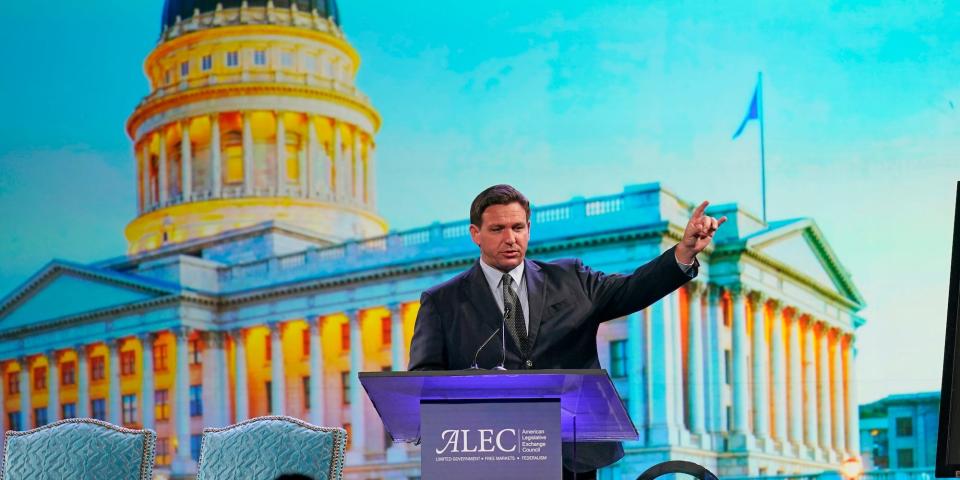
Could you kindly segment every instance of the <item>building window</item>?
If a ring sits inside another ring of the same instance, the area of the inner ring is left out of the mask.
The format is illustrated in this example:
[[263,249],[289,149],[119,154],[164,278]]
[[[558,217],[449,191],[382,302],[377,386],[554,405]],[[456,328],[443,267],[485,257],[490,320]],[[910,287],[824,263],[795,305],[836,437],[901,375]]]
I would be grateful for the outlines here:
[[157,345],[154,345],[153,351],[154,361],[154,371],[165,371],[168,369],[167,362],[168,353],[166,344],[161,344]]
[[897,468],[914,468],[914,454],[913,449],[907,448],[897,449],[897,459],[898,463]]
[[193,339],[188,341],[188,361],[189,365],[197,365],[201,364],[201,351],[198,339]]
[[351,401],[350,398],[351,387],[350,382],[350,372],[342,372],[341,375],[343,405],[349,405]]
[[190,416],[193,417],[202,416],[203,412],[202,403],[202,385],[191,385],[189,388],[189,402]]
[[266,65],[266,51],[262,50],[257,50],[253,52],[254,58],[254,64],[261,66]]
[[19,372],[7,373],[7,391],[8,395],[14,395],[19,393]]
[[122,396],[122,423],[125,425],[131,425],[136,423],[137,409],[136,411],[137,399],[136,393]]
[[302,330],[302,350],[304,358],[310,356],[310,329],[309,328]]
[[170,464],[170,456],[169,439],[162,437],[157,439],[156,450],[156,456],[155,460],[157,465],[166,465]]
[[305,70],[310,73],[315,73],[316,69],[316,57],[308,54],[305,58]]
[[22,430],[21,420],[21,416],[19,411],[12,411],[8,413],[8,428],[11,430]]
[[61,385],[65,386],[74,385],[75,383],[75,376],[76,364],[73,362],[66,362],[61,365]]
[[198,434],[194,434],[190,436],[190,451],[191,457],[194,461],[198,461],[200,457],[201,446],[202,442],[202,435]]
[[615,340],[610,342],[610,373],[612,378],[621,378],[626,376],[627,370],[627,340]]
[[311,406],[310,399],[310,375],[302,377],[303,392],[304,400],[304,409],[309,410]]
[[229,67],[236,67],[239,63],[238,58],[239,60],[238,52],[236,51],[226,52],[226,65]]
[[293,54],[290,52],[281,52],[281,65],[286,68],[293,68]]
[[383,317],[381,320],[381,339],[383,345],[390,345],[392,342],[392,321],[391,317]]
[[185,61],[180,63],[180,73],[181,77],[186,77],[189,73],[189,61]]
[[264,337],[265,347],[264,345],[265,357],[266,362],[272,361],[272,342],[271,335],[269,334]]
[[121,376],[126,376],[135,375],[135,365],[136,355],[135,351],[120,351]]
[[47,408],[45,407],[39,407],[34,409],[35,427],[37,428],[47,424],[48,423]]
[[265,389],[267,408],[267,412],[272,412],[273,410],[272,381],[265,381]]
[[164,73],[164,83],[167,84],[171,83],[172,79],[172,69],[166,69]]
[[155,391],[155,416],[156,420],[169,420],[169,390],[165,389],[159,389]]
[[76,418],[76,403],[66,403],[62,405],[62,419]]
[[349,322],[344,322],[346,323],[341,324],[341,345],[343,351],[348,351],[350,348],[350,327]]
[[898,437],[907,437],[913,435],[912,422],[912,418],[908,417],[902,417],[896,419],[896,433]]
[[732,385],[732,353],[730,349],[724,349],[724,365],[725,385]]
[[99,381],[105,379],[105,362],[103,356],[97,356],[90,359],[91,377],[91,381]]
[[47,367],[35,367],[33,372],[34,388],[35,391],[45,391],[47,387]]
[[105,399],[95,399],[91,401],[91,417],[100,420],[106,420],[106,408]]
[[202,57],[201,64],[202,71],[207,71],[211,70],[212,66],[212,56],[208,54]]

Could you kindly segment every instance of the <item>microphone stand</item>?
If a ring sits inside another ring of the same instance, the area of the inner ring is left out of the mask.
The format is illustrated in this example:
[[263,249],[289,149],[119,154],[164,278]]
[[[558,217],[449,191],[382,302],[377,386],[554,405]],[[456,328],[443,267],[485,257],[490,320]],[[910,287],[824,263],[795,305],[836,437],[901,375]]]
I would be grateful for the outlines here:
[[481,345],[476,352],[474,360],[472,364],[469,368],[469,370],[479,370],[478,362],[479,354],[482,350],[497,333],[501,333],[502,352],[501,361],[498,365],[492,368],[491,370],[506,371],[505,364],[505,327],[506,317],[510,314],[510,310],[509,306],[505,306],[505,312],[501,319],[501,327],[494,331]]

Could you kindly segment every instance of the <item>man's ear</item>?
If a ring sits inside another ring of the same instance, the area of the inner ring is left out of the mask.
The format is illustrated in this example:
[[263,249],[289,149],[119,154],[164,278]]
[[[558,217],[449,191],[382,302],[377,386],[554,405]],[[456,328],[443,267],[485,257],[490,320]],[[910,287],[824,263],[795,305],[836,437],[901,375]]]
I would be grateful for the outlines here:
[[479,237],[480,233],[480,228],[474,224],[470,224],[469,229],[472,241],[478,246],[480,245]]

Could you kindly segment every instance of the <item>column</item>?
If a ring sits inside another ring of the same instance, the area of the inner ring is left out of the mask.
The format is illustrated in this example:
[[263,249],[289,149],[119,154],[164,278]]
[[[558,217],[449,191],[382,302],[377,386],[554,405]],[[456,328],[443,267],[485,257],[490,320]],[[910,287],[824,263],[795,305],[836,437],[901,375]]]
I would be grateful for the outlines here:
[[784,320],[788,322],[789,352],[789,372],[788,376],[789,390],[789,409],[790,413],[789,440],[793,445],[801,445],[803,441],[803,405],[802,390],[803,386],[802,373],[802,354],[800,350],[800,325],[798,312],[793,308],[789,317]]
[[673,355],[672,360],[676,366],[672,371],[674,375],[672,379],[676,390],[674,397],[675,407],[674,405],[675,422],[682,430],[686,430],[685,413],[684,392],[682,334],[681,325],[682,320],[679,299],[679,294],[675,291],[665,297],[663,301],[667,303],[667,307],[668,317],[673,326],[671,339],[672,347],[671,351]]
[[306,188],[307,196],[314,196],[318,191],[329,192],[329,160],[324,150],[319,143],[317,132],[317,123],[316,116],[312,115],[308,115],[307,122],[307,162],[309,173],[307,176],[307,186]]
[[76,412],[78,418],[86,418],[90,416],[89,383],[89,372],[87,358],[87,350],[85,345],[80,344],[75,347],[77,358],[77,367],[76,371],[77,377],[77,405]]
[[367,175],[367,205],[372,211],[376,206],[376,197],[377,187],[376,182],[375,149],[372,133],[368,145],[366,169]]
[[231,331],[230,334],[233,340],[234,350],[235,386],[234,388],[235,396],[235,416],[234,423],[238,423],[249,418],[249,401],[247,367],[247,359],[245,351],[245,331],[239,328]]
[[353,155],[355,168],[354,185],[354,194],[357,201],[362,204],[364,203],[365,193],[365,187],[364,183],[365,179],[364,166],[362,147],[362,133],[359,128],[354,128],[354,140]]
[[770,434],[769,421],[769,381],[768,366],[770,360],[766,333],[765,308],[765,297],[762,293],[754,291],[748,296],[751,302],[753,323],[752,332],[752,338],[753,410],[754,433],[759,438],[768,438]]
[[723,291],[722,287],[710,284],[708,296],[708,311],[706,334],[708,340],[706,348],[708,356],[707,363],[707,425],[708,431],[719,432],[724,431],[726,427],[725,411],[723,403],[723,395],[725,382],[724,351],[721,341],[724,323],[724,313],[721,302]]
[[[644,323],[644,317],[648,311],[644,310],[639,312],[632,313],[627,316],[627,370],[628,392],[628,411],[638,431],[643,432],[648,424],[644,399],[644,360],[642,356],[645,352],[646,342]],[[641,435],[641,446],[645,436]]]
[[59,386],[60,386],[59,375],[59,356],[57,350],[49,350],[46,354],[48,364],[47,381],[47,390],[48,394],[47,413],[48,421],[53,422],[61,420]]
[[783,315],[783,303],[774,299],[771,303],[771,334],[772,352],[771,356],[773,389],[773,403],[774,433],[775,438],[781,441],[786,441],[788,437],[787,417],[788,409],[786,342],[783,325],[784,321]]
[[174,409],[175,427],[177,442],[176,452],[171,467],[174,472],[182,473],[192,470],[193,461],[190,455],[190,426],[189,393],[188,340],[190,330],[184,327],[178,327],[173,330],[176,340]]
[[285,385],[284,356],[282,346],[282,324],[278,322],[272,322],[267,326],[269,327],[272,357],[271,360],[271,383],[272,415],[285,415]]
[[243,159],[243,192],[248,195],[252,193],[254,185],[253,166],[253,139],[251,121],[249,112],[241,112],[242,120],[242,137]]
[[321,340],[322,324],[323,320],[320,315],[311,320],[308,320],[308,324],[310,339],[310,356],[309,360],[310,368],[310,422],[316,425],[324,425],[325,409],[324,395],[325,375],[323,344]]
[[142,354],[141,389],[140,387],[141,405],[141,422],[144,429],[155,429],[155,402],[154,371],[154,333],[146,332],[138,334],[138,338],[141,344]]
[[276,156],[276,191],[278,196],[284,195],[287,183],[286,152],[285,144],[286,140],[285,125],[284,123],[283,112],[274,112],[276,124],[276,134],[275,138]]
[[228,392],[224,333],[217,331],[206,331],[204,335],[204,346],[202,367],[203,387],[202,386],[204,425],[208,427],[223,427],[229,424],[229,414],[227,398]]
[[705,432],[704,388],[703,356],[704,344],[702,327],[702,299],[705,288],[701,282],[691,281],[687,285],[688,311],[689,315],[688,334],[688,360],[687,373],[689,420],[690,429],[692,433],[701,434]]
[[748,377],[747,363],[749,349],[745,316],[746,300],[740,285],[734,285],[730,290],[733,315],[732,324],[733,390],[733,433],[749,434],[748,414],[749,416]]
[[361,312],[354,309],[346,312],[350,328],[350,350],[349,354],[350,360],[350,394],[349,398],[350,404],[351,434],[353,438],[348,456],[349,463],[354,464],[363,462],[366,447],[365,432],[365,424],[362,393],[358,375],[363,368],[363,340],[361,334]]
[[406,345],[403,326],[402,304],[396,302],[389,305],[391,320],[391,362],[393,371],[405,371],[407,364],[405,357],[405,345]]
[[334,119],[333,128],[333,143],[332,147],[334,167],[334,185],[336,197],[340,198],[343,197],[346,191],[346,177],[347,169],[344,160],[344,156],[342,150],[342,124],[338,121]]
[[22,356],[18,358],[18,362],[21,368],[19,376],[20,392],[21,430],[26,430],[36,427],[30,423],[32,406],[32,392],[30,382],[30,357]]
[[829,337],[826,325],[821,323],[819,343],[819,351],[817,361],[819,376],[817,384],[819,391],[819,415],[820,421],[819,438],[821,447],[827,452],[832,448],[832,440],[831,436],[832,430],[831,405],[830,390],[831,386],[829,372],[830,368],[829,355]]
[[211,171],[210,175],[212,196],[217,199],[221,196],[222,180],[221,138],[219,122],[219,113],[215,113],[210,116],[211,130],[211,144],[210,148],[211,156]]
[[806,407],[804,416],[806,425],[804,439],[807,446],[811,448],[818,448],[817,401],[818,403],[816,376],[815,337],[814,320],[808,316],[804,326],[804,356],[803,361],[804,389],[804,403]]
[[158,189],[159,197],[158,202],[161,207],[165,205],[168,200],[168,180],[166,142],[166,134],[165,127],[161,127],[159,130],[159,153],[158,176]]
[[841,456],[841,460],[846,444],[846,435],[845,431],[846,423],[846,417],[845,413],[846,403],[844,399],[843,365],[842,342],[841,331],[835,329],[832,342],[831,340],[832,362],[833,366],[830,373],[832,384],[832,415],[834,431],[833,447]]
[[859,431],[859,415],[856,391],[857,385],[855,381],[855,358],[856,356],[854,334],[852,333],[847,336],[846,348],[843,351],[845,363],[844,368],[846,386],[847,386],[846,406],[847,410],[847,440],[846,445],[848,454],[852,456],[860,456]]
[[141,212],[147,210],[152,203],[150,184],[151,184],[150,173],[151,173],[150,148],[149,133],[141,141],[141,178],[141,187],[142,195]]
[[649,400],[649,413],[647,445],[677,445],[680,441],[680,426],[677,421],[675,396],[678,394],[674,378],[674,369],[680,368],[674,360],[674,329],[676,325],[672,322],[668,302],[664,299],[648,307],[647,333],[643,336],[648,339],[647,358],[646,396]]
[[190,201],[192,193],[192,147],[190,137],[190,121],[189,119],[181,123],[181,192],[183,201]]
[[108,359],[109,363],[107,368],[108,382],[108,421],[116,425],[122,425],[120,393],[120,380],[119,351],[122,344],[122,339],[109,339],[105,342],[108,349]]

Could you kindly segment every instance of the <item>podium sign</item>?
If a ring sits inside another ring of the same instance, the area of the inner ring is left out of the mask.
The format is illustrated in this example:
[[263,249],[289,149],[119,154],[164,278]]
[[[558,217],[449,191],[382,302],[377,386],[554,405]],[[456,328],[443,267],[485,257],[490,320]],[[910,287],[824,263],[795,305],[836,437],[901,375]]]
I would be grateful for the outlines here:
[[554,480],[562,476],[560,413],[560,400],[540,399],[536,400],[488,401],[424,401],[421,405],[421,460],[422,478],[429,479],[486,480],[493,478],[501,480]]

